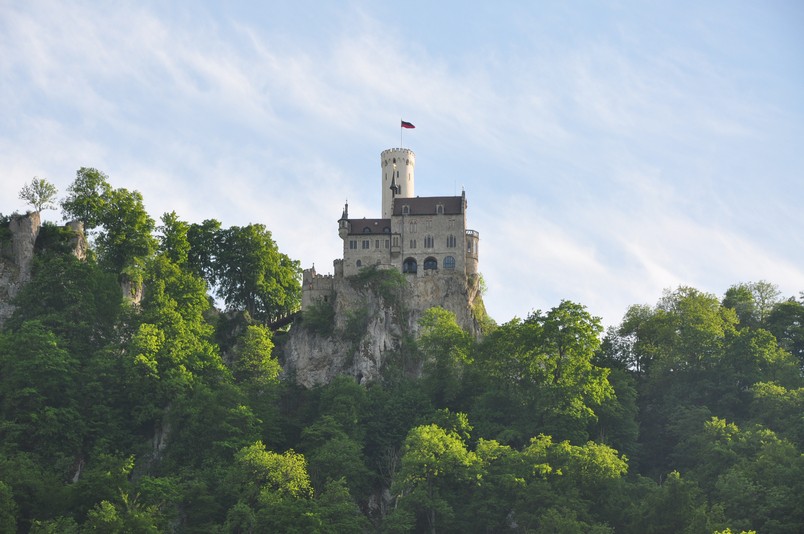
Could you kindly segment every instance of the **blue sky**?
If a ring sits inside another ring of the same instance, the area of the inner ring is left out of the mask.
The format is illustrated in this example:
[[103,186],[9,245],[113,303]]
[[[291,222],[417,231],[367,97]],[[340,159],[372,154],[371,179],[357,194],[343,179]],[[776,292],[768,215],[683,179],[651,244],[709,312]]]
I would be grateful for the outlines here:
[[[481,232],[480,266],[488,286],[486,305],[498,323],[553,307],[563,299],[581,302],[608,325],[618,324],[629,304],[656,303],[665,288],[687,285],[720,295],[734,283],[764,280],[777,284],[785,297],[804,291],[804,3],[795,1],[625,2],[274,2],[0,2],[0,213],[26,210],[17,191],[34,176],[48,178],[63,193],[83,165],[107,172],[113,186],[140,190],[154,219],[172,209],[190,223],[216,217],[226,226],[264,223],[283,252],[326,273],[341,250],[336,222],[348,197],[351,216],[380,216],[379,152],[400,145],[400,117],[417,125],[404,133],[404,145],[417,152],[416,193],[423,196],[467,192],[469,227]],[[61,213],[49,211],[45,218],[59,222]]]

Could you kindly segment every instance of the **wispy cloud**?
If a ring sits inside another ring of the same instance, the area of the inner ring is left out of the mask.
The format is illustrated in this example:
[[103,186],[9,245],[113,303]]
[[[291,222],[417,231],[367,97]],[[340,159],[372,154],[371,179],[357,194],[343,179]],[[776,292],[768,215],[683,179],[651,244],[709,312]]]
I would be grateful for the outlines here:
[[470,225],[483,232],[481,265],[489,286],[489,308],[500,321],[569,298],[583,302],[612,324],[630,303],[654,302],[664,287],[688,283],[719,294],[730,283],[763,278],[779,283],[788,294],[804,287],[801,229],[804,218],[795,201],[804,194],[800,173],[802,158],[791,140],[802,130],[802,115],[786,113],[785,103],[762,98],[764,70],[716,55],[728,47],[712,38],[711,14],[695,11],[683,22],[646,9],[597,8],[594,22],[568,7],[535,11],[524,7],[468,23],[487,30],[470,49],[445,46],[447,26],[411,42],[405,12],[391,25],[380,7],[347,5],[329,11],[325,32],[276,30],[231,14],[214,14],[203,5],[167,10],[141,4],[106,6],[77,2],[31,3],[0,7],[0,110],[0,212],[25,208],[15,199],[21,185],[35,175],[47,177],[64,191],[79,166],[93,165],[109,173],[114,185],[141,190],[154,217],[172,209],[191,222],[213,217],[227,224],[265,223],[286,253],[325,272],[341,251],[335,223],[347,196],[354,216],[375,216],[379,210],[378,152],[399,141],[393,134],[401,113],[421,126],[408,138],[419,154],[417,173],[423,194],[448,194],[465,184],[470,203]]

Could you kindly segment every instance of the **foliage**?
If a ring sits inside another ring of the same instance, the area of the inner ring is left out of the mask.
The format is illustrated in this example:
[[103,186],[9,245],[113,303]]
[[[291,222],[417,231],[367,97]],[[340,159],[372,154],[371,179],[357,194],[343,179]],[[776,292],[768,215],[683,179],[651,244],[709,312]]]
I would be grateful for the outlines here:
[[395,269],[381,269],[374,265],[362,268],[357,274],[350,277],[349,280],[354,287],[361,288],[370,288],[374,293],[378,294],[388,303],[393,306],[398,306],[402,301],[402,293],[408,284],[407,280],[402,273]]
[[[803,522],[804,382],[802,378],[802,300],[781,300],[767,282],[733,285],[722,299],[687,287],[667,292],[656,305],[633,306],[601,341],[602,325],[582,305],[568,301],[486,331],[483,341],[472,340],[445,309],[431,308],[398,348],[386,354],[383,380],[365,386],[347,375],[309,391],[281,378],[279,340],[264,323],[298,307],[298,265],[279,252],[267,229],[259,225],[225,228],[217,221],[189,224],[172,212],[163,215],[156,237],[138,194],[113,188],[98,170],[81,168],[65,202],[66,211],[94,228],[98,260],[79,261],[58,246],[68,237],[62,229],[45,225],[30,282],[18,294],[15,311],[0,333],[0,532],[500,532],[797,532]],[[351,281],[371,288],[393,307],[408,281],[395,271],[367,268]],[[125,303],[116,280],[121,271],[143,277],[144,296],[138,306]],[[368,308],[350,310],[344,335],[359,344],[369,319]],[[307,328],[333,328],[331,305],[304,312]],[[224,301],[232,313],[221,315],[212,308],[211,293]]]
[[45,179],[34,177],[30,183],[25,185],[19,193],[19,198],[25,201],[34,207],[35,211],[40,212],[46,209],[55,209],[55,201],[58,191],[56,187]]
[[325,337],[331,335],[333,331],[335,322],[335,311],[331,302],[323,301],[318,301],[303,311],[302,319],[304,327],[317,334]]
[[141,268],[143,260],[151,255],[155,251],[156,241],[152,234],[154,227],[154,222],[144,208],[142,195],[136,191],[129,191],[123,188],[113,189],[109,183],[106,175],[94,168],[81,168],[77,172],[75,181],[68,187],[68,197],[62,201],[62,208],[66,216],[82,220],[87,230],[99,228],[95,236],[95,243],[100,263],[114,273],[122,273],[124,269]]

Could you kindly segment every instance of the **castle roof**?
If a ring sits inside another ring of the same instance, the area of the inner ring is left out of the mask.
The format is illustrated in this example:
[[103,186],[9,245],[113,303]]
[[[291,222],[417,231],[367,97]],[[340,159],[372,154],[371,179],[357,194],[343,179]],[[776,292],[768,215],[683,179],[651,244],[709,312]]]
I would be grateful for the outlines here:
[[[439,214],[454,215],[463,213],[464,202],[462,196],[437,196],[435,197],[420,197],[410,198],[398,197],[394,199],[393,208],[393,216],[410,215],[434,215]],[[442,206],[443,212],[438,212],[438,206]]]
[[348,219],[349,227],[349,235],[375,234],[387,234],[391,232],[391,223],[390,219],[371,219],[363,218],[361,219]]

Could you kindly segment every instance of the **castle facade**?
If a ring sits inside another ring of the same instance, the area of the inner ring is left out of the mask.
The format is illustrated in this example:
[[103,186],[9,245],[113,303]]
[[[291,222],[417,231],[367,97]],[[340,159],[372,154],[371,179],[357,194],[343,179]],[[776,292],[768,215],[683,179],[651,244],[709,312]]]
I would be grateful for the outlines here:
[[381,152],[381,218],[350,218],[347,203],[338,222],[338,233],[343,242],[343,257],[334,261],[334,275],[318,275],[314,268],[303,270],[302,309],[320,300],[326,300],[333,291],[333,277],[350,276],[369,266],[385,269],[393,268],[410,277],[412,282],[421,277],[459,275],[465,278],[478,273],[478,255],[479,233],[466,227],[467,200],[464,192],[459,196],[415,197],[414,186],[415,153],[407,148],[393,148]]

